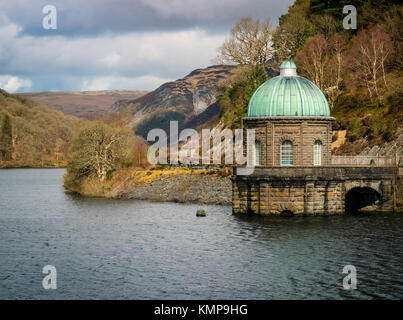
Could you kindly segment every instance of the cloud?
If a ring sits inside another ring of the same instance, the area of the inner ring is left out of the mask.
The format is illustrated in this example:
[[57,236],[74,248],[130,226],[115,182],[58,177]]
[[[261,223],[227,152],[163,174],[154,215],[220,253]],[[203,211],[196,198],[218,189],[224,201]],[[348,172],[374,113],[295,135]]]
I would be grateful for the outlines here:
[[[242,16],[249,15],[255,18],[264,18],[271,15],[273,23],[281,13],[285,13],[293,0],[149,0],[68,0],[34,0],[0,0],[0,74],[16,78],[10,81],[3,76],[2,84],[14,90],[31,91],[99,89],[144,89],[151,90],[168,80],[180,78],[197,68],[207,67],[216,56],[216,51],[228,34],[230,29]],[[48,4],[53,4],[57,9],[57,30],[44,30],[42,26],[43,13],[42,8]]]
[[112,67],[118,65],[119,61],[120,61],[121,57],[117,52],[114,52],[102,59],[101,58],[101,62],[105,63],[108,67]]
[[[9,25],[0,27],[0,36],[5,35],[1,40],[7,44],[0,47],[0,72],[7,74],[13,74],[34,80],[33,90],[43,90],[44,86],[36,84],[39,76],[50,86],[49,90],[64,90],[63,81],[70,90],[80,90],[84,80],[98,77],[104,82],[110,79],[133,79],[125,82],[142,86],[130,89],[153,89],[160,84],[157,79],[162,81],[182,77],[194,69],[209,66],[216,53],[216,49],[222,42],[225,36],[208,34],[201,29],[172,32],[132,33],[120,35],[103,35],[95,37],[68,38],[62,37],[38,38],[30,36],[18,36],[6,31],[15,28]],[[124,80],[102,85],[111,89],[121,89],[116,86]],[[73,85],[66,79],[73,79],[79,80]],[[88,86],[94,83],[102,83],[90,79]]]
[[292,4],[293,0],[167,0],[83,0],[54,0],[50,2],[57,8],[57,18],[58,26],[57,30],[43,30],[42,21],[45,16],[42,12],[43,7],[49,4],[49,0],[1,0],[0,5],[0,12],[4,12],[13,22],[21,26],[23,33],[38,36],[61,35],[75,36],[80,35],[96,35],[108,32],[118,33],[165,30],[169,31],[191,29],[196,26],[211,31],[227,31],[240,17],[248,15],[262,19],[270,17],[275,25],[279,15],[287,11],[288,6]]
[[118,88],[122,90],[133,90],[133,88],[140,89],[145,88],[143,89],[155,88],[162,84],[171,80],[172,79],[161,78],[153,76],[144,76],[129,78],[131,77],[110,76],[105,77],[99,77],[91,79],[86,79],[82,81],[81,90],[82,91],[110,90]]
[[269,0],[256,0],[252,1],[238,0],[202,0],[140,0],[144,5],[151,8],[161,18],[168,19],[172,18],[179,19],[186,21],[196,21],[200,23],[207,22],[214,22],[218,24],[228,23],[228,17],[232,20],[246,15],[252,15],[256,17],[262,17],[262,13],[266,19],[267,16],[278,15],[279,11],[287,4],[287,1]]
[[31,80],[27,79],[23,79],[15,76],[4,75],[0,75],[0,88],[12,93],[17,91],[23,88],[27,89],[31,87],[33,85],[32,84]]

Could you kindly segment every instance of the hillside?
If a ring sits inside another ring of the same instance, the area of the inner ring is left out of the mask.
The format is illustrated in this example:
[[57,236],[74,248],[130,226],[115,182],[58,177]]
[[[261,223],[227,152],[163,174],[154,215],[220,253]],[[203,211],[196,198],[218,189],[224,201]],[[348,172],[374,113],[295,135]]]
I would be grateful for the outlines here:
[[[346,131],[345,142],[333,151],[337,154],[369,154],[390,155],[401,152],[402,148],[400,136],[403,125],[403,110],[402,63],[403,45],[402,41],[403,31],[402,25],[403,9],[401,1],[371,0],[339,1],[297,0],[288,13],[280,18],[280,27],[287,29],[287,22],[298,14],[304,19],[304,34],[294,52],[294,57],[301,74],[317,84],[327,96],[332,114],[336,119],[335,130]],[[342,25],[342,7],[347,4],[353,4],[357,9],[357,29],[344,29]],[[320,72],[321,67],[324,72]]]
[[97,119],[106,115],[112,104],[121,99],[135,99],[147,93],[147,91],[110,90],[104,90],[100,91],[67,92],[46,92],[20,93],[19,96],[39,102],[61,111],[67,115],[72,115],[81,118],[86,118],[90,120]]
[[[272,56],[268,60],[264,50],[259,51],[254,55],[248,56],[249,52],[242,47],[245,42],[243,38],[257,25],[262,29],[266,26],[247,17],[238,22],[231,31],[230,40],[223,43],[230,49],[220,51],[223,58],[237,64],[239,59],[246,61],[243,65],[249,65],[250,71],[231,78],[221,89],[217,100],[220,108],[220,119],[226,127],[237,128],[241,126],[241,120],[246,114],[249,101],[256,88],[267,79],[262,74],[263,67],[278,70],[280,63],[286,59],[292,58],[297,67],[297,74],[315,83],[325,95],[329,103],[331,114],[336,120],[334,128],[335,134],[334,153],[338,155],[343,154],[356,154],[386,150],[390,153],[402,149],[400,135],[403,125],[403,41],[403,6],[400,1],[372,0],[336,1],[304,0],[296,0],[286,13],[279,18],[279,25],[271,31]],[[343,6],[352,3],[357,9],[357,29],[346,29],[343,25]],[[261,41],[255,40],[251,37],[250,42],[255,41],[255,47],[259,48]],[[254,63],[247,63],[260,55],[264,55]],[[230,52],[241,52],[237,55],[231,56]],[[391,146],[385,149],[381,147],[385,145]]]
[[80,120],[71,116],[66,116],[61,112],[48,107],[40,103],[36,102],[14,95],[9,94],[0,89],[0,167],[56,167],[65,166],[67,162],[67,155],[75,124]]
[[109,112],[128,112],[133,116],[132,125],[140,136],[146,137],[149,130],[153,128],[161,128],[167,131],[170,120],[178,120],[181,127],[194,127],[207,122],[218,115],[218,108],[215,104],[217,87],[219,81],[228,77],[234,68],[233,66],[212,66],[207,68],[195,70],[188,75],[181,79],[164,84],[155,90],[137,99],[127,99],[116,102],[111,108]]

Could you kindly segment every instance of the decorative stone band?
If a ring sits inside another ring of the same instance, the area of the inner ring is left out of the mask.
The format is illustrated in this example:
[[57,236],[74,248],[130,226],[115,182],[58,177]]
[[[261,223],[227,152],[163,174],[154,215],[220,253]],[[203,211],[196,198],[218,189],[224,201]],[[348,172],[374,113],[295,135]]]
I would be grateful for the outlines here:
[[273,179],[278,178],[285,181],[299,179],[305,180],[307,179],[318,180],[322,179],[339,180],[347,180],[352,179],[360,181],[373,180],[391,179],[397,175],[397,168],[389,167],[353,166],[300,166],[287,167],[281,166],[256,166],[252,175],[246,176],[241,176],[237,175],[237,169],[242,167],[233,167],[233,175],[232,179]]
[[287,68],[285,69],[280,69],[280,76],[290,77],[297,76],[296,69],[294,68]]

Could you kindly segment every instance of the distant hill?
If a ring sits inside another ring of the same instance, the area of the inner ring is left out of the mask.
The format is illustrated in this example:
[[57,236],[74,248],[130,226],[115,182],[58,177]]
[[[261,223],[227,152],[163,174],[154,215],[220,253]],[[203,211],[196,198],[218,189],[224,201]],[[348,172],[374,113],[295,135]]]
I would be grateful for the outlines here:
[[75,124],[80,120],[72,116],[66,116],[61,112],[46,106],[40,103],[29,100],[20,96],[10,94],[0,89],[0,167],[56,167],[65,166],[67,162],[67,155]]
[[169,120],[178,120],[180,126],[189,128],[196,127],[211,120],[219,114],[219,109],[216,104],[216,99],[217,87],[220,80],[225,79],[230,76],[235,67],[231,66],[222,66],[218,65],[202,69],[197,69],[181,79],[163,84],[155,90],[143,96],[136,99],[127,99],[118,101],[110,108],[109,112],[127,112],[133,116],[132,125],[140,136],[146,137],[149,130],[156,128],[162,128],[168,132]]
[[86,118],[92,120],[105,116],[112,104],[121,99],[135,99],[145,95],[148,91],[111,90],[103,90],[101,91],[66,92],[48,92],[26,93],[20,93],[19,96],[43,103],[53,108],[61,111],[67,115],[72,115],[81,118]]

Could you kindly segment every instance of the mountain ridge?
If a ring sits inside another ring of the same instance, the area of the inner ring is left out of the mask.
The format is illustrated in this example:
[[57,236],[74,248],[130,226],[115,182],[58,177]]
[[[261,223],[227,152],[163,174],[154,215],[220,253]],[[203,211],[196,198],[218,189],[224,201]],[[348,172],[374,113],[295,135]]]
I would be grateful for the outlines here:
[[236,67],[234,66],[214,65],[209,67],[196,69],[184,77],[176,80],[165,83],[153,91],[136,99],[126,99],[115,102],[109,110],[109,113],[116,112],[128,112],[132,117],[132,121],[131,126],[135,128],[135,132],[146,138],[147,132],[153,128],[161,128],[167,130],[170,120],[178,120],[180,128],[187,123],[194,126],[199,123],[198,118],[202,117],[204,122],[209,121],[219,113],[219,108],[213,106],[216,102],[216,98],[217,88],[220,81],[230,76]]
[[106,115],[111,105],[115,102],[123,98],[127,98],[131,99],[140,97],[143,95],[148,93],[150,91],[138,90],[99,90],[97,91],[53,91],[37,92],[17,93],[18,96],[32,100],[46,105],[62,112],[66,115],[70,115],[91,120],[100,118]]

